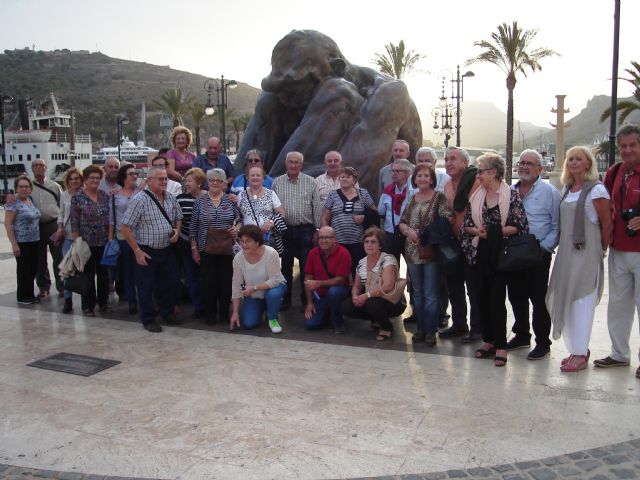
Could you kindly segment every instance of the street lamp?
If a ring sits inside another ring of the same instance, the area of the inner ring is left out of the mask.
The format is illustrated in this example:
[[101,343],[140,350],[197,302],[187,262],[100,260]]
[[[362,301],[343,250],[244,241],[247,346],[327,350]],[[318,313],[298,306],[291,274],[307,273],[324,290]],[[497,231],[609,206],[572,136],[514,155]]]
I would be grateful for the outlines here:
[[[456,79],[451,79],[452,87],[452,100],[456,100],[456,146],[460,147],[461,143],[461,139],[460,130],[461,129],[460,118],[461,114],[460,103],[463,102],[463,82],[465,77],[474,77],[475,75],[473,71],[468,71],[461,76],[460,71],[459,65],[458,64]],[[453,95],[453,83],[456,83],[456,95]]]
[[3,192],[5,195],[9,193],[8,186],[8,177],[6,157],[5,138],[4,115],[4,104],[11,104],[14,98],[8,95],[4,95],[0,94],[0,128],[1,142],[0,153],[2,156],[3,165],[4,181],[4,188]]
[[433,131],[435,134],[439,134],[443,136],[445,149],[448,148],[448,144],[452,134],[452,118],[454,114],[458,116],[457,109],[453,108],[451,104],[449,104],[444,92],[445,90],[444,84],[445,82],[445,76],[442,79],[442,90],[438,106],[432,109],[431,114],[434,118]]
[[122,133],[123,135],[122,129],[122,125],[127,125],[129,124],[129,120],[126,116],[122,115],[118,115],[117,118],[117,124],[118,146],[118,160],[121,161],[121,153]]
[[238,84],[235,80],[225,81],[224,75],[221,75],[219,82],[214,79],[206,79],[204,86],[204,90],[207,91],[208,97],[207,104],[205,108],[206,115],[210,116],[215,113],[214,105],[211,102],[211,94],[215,89],[216,95],[216,105],[220,111],[221,123],[221,135],[222,149],[223,153],[226,153],[228,143],[226,137],[226,133],[225,110],[227,106],[228,95],[227,88],[236,88]]

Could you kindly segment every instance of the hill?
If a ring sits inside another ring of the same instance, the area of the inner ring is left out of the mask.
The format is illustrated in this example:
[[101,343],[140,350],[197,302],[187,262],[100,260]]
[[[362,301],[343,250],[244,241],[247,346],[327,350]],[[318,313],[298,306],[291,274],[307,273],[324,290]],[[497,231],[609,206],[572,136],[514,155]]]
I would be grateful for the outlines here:
[[[90,133],[97,149],[102,143],[102,135],[106,134],[105,142],[109,145],[116,145],[116,114],[126,114],[131,123],[123,128],[126,135],[135,140],[140,121],[141,102],[146,102],[146,121],[147,143],[156,147],[163,143],[163,133],[160,127],[160,112],[154,109],[150,102],[159,99],[165,91],[180,86],[184,94],[189,94],[199,102],[206,103],[206,93],[203,88],[207,77],[173,69],[169,67],[112,58],[98,52],[59,50],[49,52],[24,50],[6,50],[0,56],[0,82],[2,93],[16,98],[31,97],[35,103],[45,100],[51,91],[55,93],[61,108],[67,113],[72,106],[76,119],[76,132],[81,133]],[[231,116],[239,117],[244,114],[252,114],[260,90],[239,82],[237,88],[228,90],[228,108],[233,109]],[[202,134],[204,138],[219,131],[215,117],[204,122]],[[15,102],[7,110],[4,118],[8,129],[14,117]],[[232,134],[233,129],[227,115],[227,135]],[[189,117],[184,120],[188,128],[193,126]],[[16,129],[19,124],[17,120],[12,124]]]

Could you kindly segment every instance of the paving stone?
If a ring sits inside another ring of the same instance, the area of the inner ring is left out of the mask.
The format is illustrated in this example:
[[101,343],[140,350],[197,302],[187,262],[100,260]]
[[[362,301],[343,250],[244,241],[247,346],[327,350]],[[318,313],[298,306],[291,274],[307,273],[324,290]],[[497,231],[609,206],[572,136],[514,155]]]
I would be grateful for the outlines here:
[[628,442],[629,443],[635,447],[638,448],[640,448],[640,439],[635,439]]
[[633,479],[638,478],[636,472],[630,469],[620,468],[611,468],[611,473],[616,477],[614,478],[623,479]]
[[629,461],[629,458],[626,456],[618,454],[613,454],[615,455],[610,455],[601,459],[607,464],[612,465],[616,465]]
[[578,460],[582,459],[589,458],[589,454],[585,451],[581,451],[579,452],[575,452],[567,454],[568,457],[574,460]]
[[588,450],[588,453],[593,457],[597,458],[601,458],[610,454],[610,452],[603,448],[594,448],[596,449],[592,449]]
[[433,473],[427,474],[423,477],[427,480],[443,480],[447,478],[447,476],[446,472],[437,472]]
[[551,466],[569,463],[572,460],[567,457],[563,455],[561,456],[550,457],[543,459],[540,460],[541,463],[547,466]]
[[447,473],[449,478],[463,478],[468,477],[467,473],[463,470],[448,470]]
[[10,465],[4,464],[0,464],[0,473],[7,472],[9,469],[14,468]]
[[591,476],[589,480],[611,480],[611,478],[606,475],[602,474],[599,474],[592,477]]
[[553,480],[557,478],[557,474],[552,470],[548,468],[544,468],[540,469],[529,470],[528,473],[536,480]]
[[628,442],[623,442],[621,443],[612,445],[607,447],[607,449],[613,453],[621,453],[628,452],[634,449],[633,445],[632,445]]
[[568,465],[562,465],[560,466],[554,468],[554,469],[559,475],[564,477],[568,477],[576,475],[581,474],[584,472],[574,466]]
[[500,473],[502,473],[514,470],[514,468],[512,465],[508,464],[500,464],[502,465],[497,465],[492,467],[493,469],[494,470]]
[[398,478],[401,478],[403,480],[424,480],[424,476],[419,474],[410,474],[406,475],[403,475]]
[[58,475],[58,479],[63,480],[82,480],[85,476],[84,474],[76,472],[63,472]]
[[589,459],[585,460],[575,461],[575,465],[585,471],[590,471],[595,469],[601,466],[603,464],[599,461],[594,459]]
[[489,468],[481,467],[475,467],[477,468],[472,468],[467,470],[468,473],[473,476],[483,478],[491,476],[493,473]]
[[507,474],[502,477],[503,479],[504,480],[529,480],[522,474]]
[[533,468],[542,466],[540,465],[542,464],[538,461],[524,461],[522,462],[516,462],[515,465],[518,468],[522,470],[527,470]]
[[105,480],[106,477],[97,475],[87,475],[84,480]]

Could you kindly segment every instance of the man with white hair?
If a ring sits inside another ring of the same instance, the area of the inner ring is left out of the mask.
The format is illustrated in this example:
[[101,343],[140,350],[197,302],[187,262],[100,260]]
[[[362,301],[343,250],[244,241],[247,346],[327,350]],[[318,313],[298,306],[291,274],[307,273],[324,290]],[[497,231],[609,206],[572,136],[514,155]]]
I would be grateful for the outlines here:
[[550,342],[551,319],[545,302],[552,254],[559,241],[560,194],[557,189],[543,180],[541,174],[544,168],[541,154],[534,150],[529,149],[522,152],[518,164],[519,181],[512,186],[522,198],[529,224],[529,232],[535,236],[544,252],[542,265],[511,276],[508,282],[508,294],[515,318],[512,330],[515,335],[507,344],[507,350],[530,347],[529,312],[529,300],[532,305],[532,327],[535,334],[536,345],[526,357],[530,360],[541,360],[550,354]]
[[415,160],[417,165],[424,163],[430,164],[436,172],[436,181],[437,181],[435,190],[439,192],[444,192],[444,186],[452,179],[449,175],[440,169],[436,169],[437,159],[437,154],[434,148],[427,147],[421,147],[416,153]]

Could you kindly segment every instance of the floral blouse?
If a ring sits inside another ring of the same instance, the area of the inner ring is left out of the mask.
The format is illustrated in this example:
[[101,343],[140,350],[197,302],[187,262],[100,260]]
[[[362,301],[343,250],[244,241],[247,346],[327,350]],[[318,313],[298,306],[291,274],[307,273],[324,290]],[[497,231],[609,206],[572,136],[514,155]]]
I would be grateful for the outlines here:
[[71,202],[70,224],[73,232],[78,232],[82,239],[87,242],[90,247],[104,246],[108,238],[108,234],[110,197],[101,190],[97,190],[97,202],[94,202],[83,190],[72,197]]
[[14,204],[5,204],[4,207],[7,212],[15,212],[15,217],[13,225],[15,238],[18,243],[35,242],[40,241],[39,224],[40,216],[40,211],[30,200],[22,201],[17,198]]
[[[506,226],[512,226],[518,228],[519,233],[528,233],[528,222],[522,200],[519,194],[516,190],[511,190],[509,209]],[[462,239],[461,246],[469,265],[476,265],[477,247],[473,245],[472,241],[474,236],[469,234],[464,231],[465,227],[475,227],[471,212],[471,207],[468,203],[463,223],[461,227]],[[501,218],[499,206],[488,208],[485,201],[482,211],[482,220],[485,225],[492,223],[501,223]]]
[[[453,215],[445,196],[437,191],[431,200],[423,201],[417,201],[415,196],[411,198],[406,208],[401,222],[406,224],[412,229],[416,230],[420,235],[420,230],[434,221],[438,218],[448,218]],[[405,259],[407,263],[416,264],[425,264],[430,260],[420,259],[417,245],[407,239],[405,241]],[[425,216],[429,212],[428,218]]]

